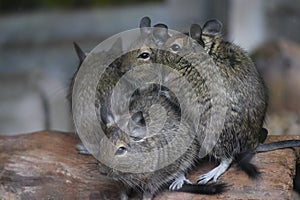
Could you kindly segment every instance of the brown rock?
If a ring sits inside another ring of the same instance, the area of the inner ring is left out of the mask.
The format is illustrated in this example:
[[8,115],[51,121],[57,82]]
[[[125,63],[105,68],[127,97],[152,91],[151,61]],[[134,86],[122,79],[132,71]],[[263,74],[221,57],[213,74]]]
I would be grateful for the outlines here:
[[[18,136],[0,136],[0,199],[90,199],[118,199],[118,188],[117,184],[105,178],[97,173],[94,163],[97,161],[91,156],[80,155],[75,151],[75,146],[79,141],[74,134],[70,133],[53,132],[46,131]],[[156,200],[172,200],[183,199],[187,200],[224,199],[292,199],[293,178],[295,173],[297,153],[294,149],[286,149],[270,152],[257,154],[253,159],[253,163],[256,164],[262,173],[261,178],[254,180],[249,179],[245,173],[238,170],[233,166],[218,180],[223,181],[230,185],[228,191],[223,194],[214,196],[198,195],[165,191],[157,195]],[[197,176],[208,171],[212,168],[212,164],[204,162],[194,171],[190,175],[190,179],[194,181]],[[274,141],[288,139],[300,139],[300,136],[272,136],[267,139]]]

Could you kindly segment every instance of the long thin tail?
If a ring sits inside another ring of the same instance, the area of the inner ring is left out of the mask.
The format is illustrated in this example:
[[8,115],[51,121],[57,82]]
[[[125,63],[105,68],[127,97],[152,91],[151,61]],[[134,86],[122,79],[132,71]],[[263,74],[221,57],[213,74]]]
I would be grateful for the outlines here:
[[300,147],[300,140],[287,140],[283,141],[273,142],[266,144],[261,144],[254,150],[257,152],[264,152],[276,150],[286,148],[296,147]]
[[226,191],[228,187],[229,186],[225,183],[212,183],[208,184],[185,184],[178,190],[174,190],[177,192],[184,192],[196,194],[206,194],[210,195],[219,194]]

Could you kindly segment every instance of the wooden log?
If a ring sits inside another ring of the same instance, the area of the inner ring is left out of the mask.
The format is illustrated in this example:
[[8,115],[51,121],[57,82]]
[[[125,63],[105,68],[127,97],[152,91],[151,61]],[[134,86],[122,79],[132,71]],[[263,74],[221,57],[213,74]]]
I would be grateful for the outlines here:
[[[96,160],[91,156],[81,155],[75,150],[75,146],[80,140],[72,133],[68,133],[49,131],[44,131],[35,133],[16,136],[0,136],[0,200],[15,199],[105,199],[118,199],[119,191],[118,184],[100,175],[96,169]],[[252,162],[256,164],[262,173],[261,178],[254,180],[249,179],[245,173],[232,166],[219,180],[229,184],[228,191],[222,194],[213,196],[164,191],[158,194],[155,198],[157,200],[173,200],[182,199],[186,200],[227,199],[292,199],[293,181],[297,157],[297,152],[294,148],[256,154]],[[194,182],[197,176],[208,171],[213,167],[213,163],[202,162],[188,177]],[[268,141],[274,141],[292,139],[300,139],[300,136],[269,136]]]

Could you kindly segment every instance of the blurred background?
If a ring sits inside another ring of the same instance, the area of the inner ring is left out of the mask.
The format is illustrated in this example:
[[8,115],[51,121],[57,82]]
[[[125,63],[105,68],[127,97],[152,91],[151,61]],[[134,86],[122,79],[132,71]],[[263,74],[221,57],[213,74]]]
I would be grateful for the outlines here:
[[0,134],[8,135],[33,132],[44,129],[67,131],[74,131],[72,120],[68,103],[65,97],[69,82],[78,65],[78,59],[73,48],[72,42],[76,41],[84,51],[89,51],[102,41],[114,34],[138,27],[139,21],[143,16],[149,16],[154,24],[160,22],[166,23],[172,29],[180,31],[187,31],[192,23],[204,24],[207,19],[216,18],[222,21],[224,25],[224,35],[226,39],[240,45],[250,53],[263,75],[270,90],[270,105],[266,125],[269,130],[270,134],[300,134],[300,11],[300,3],[296,0],[271,0],[267,1],[257,0],[219,0],[142,0],[85,0],[0,0]]

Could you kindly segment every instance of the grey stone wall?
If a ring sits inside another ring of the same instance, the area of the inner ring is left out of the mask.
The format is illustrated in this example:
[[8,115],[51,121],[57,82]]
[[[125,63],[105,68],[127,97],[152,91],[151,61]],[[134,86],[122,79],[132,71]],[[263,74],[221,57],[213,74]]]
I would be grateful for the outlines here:
[[89,51],[103,40],[112,35],[133,28],[137,28],[140,18],[146,15],[151,17],[153,23],[164,22],[172,29],[180,31],[187,31],[191,23],[198,23],[202,24],[209,18],[219,18],[224,24],[224,33],[225,37],[250,51],[259,46],[266,41],[283,37],[298,42],[300,33],[299,5],[296,0],[281,1],[277,0],[262,1],[258,0],[227,0],[223,1],[213,0],[202,1],[194,0],[183,1],[179,0],[166,0],[160,3],[141,4],[136,6],[109,7],[79,10],[44,10],[32,13],[15,13],[0,15],[0,134],[10,134],[35,131],[43,129],[50,129],[68,131],[73,130],[72,121],[69,110],[69,106],[65,98],[69,80],[76,68],[78,61],[74,51],[72,42],[76,41],[85,51]]

